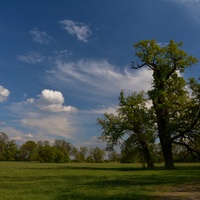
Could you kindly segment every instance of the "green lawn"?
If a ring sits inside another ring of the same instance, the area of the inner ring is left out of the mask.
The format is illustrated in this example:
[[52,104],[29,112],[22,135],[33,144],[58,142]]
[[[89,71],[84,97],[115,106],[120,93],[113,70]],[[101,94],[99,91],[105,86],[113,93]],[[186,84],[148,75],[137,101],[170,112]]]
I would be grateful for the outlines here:
[[141,168],[141,165],[131,164],[114,164],[110,163],[98,164],[83,163],[85,164],[76,163],[58,164],[14,162],[0,162],[0,200],[72,200],[128,200],[135,199],[140,200],[171,199],[191,199],[192,194],[196,199],[200,198],[200,164],[176,164],[177,169],[172,171],[163,170],[162,166],[158,166],[156,170],[145,170]]

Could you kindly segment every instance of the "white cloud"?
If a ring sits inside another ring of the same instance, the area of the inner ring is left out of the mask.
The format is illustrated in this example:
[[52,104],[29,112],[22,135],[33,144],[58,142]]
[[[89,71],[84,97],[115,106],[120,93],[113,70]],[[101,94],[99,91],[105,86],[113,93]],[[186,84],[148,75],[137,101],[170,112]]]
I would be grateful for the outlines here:
[[116,114],[116,110],[117,106],[110,107],[102,106],[99,108],[90,110],[89,113],[94,114],[98,114],[111,113]]
[[52,38],[52,37],[48,35],[45,31],[40,31],[38,28],[34,27],[32,31],[31,29],[29,32],[31,34],[33,41],[34,41],[42,45],[48,45],[50,42]]
[[23,135],[22,131],[21,131],[16,128],[14,128],[11,126],[6,125],[8,126],[1,127],[1,131],[7,134],[9,137],[10,138],[14,140],[23,140],[23,136],[21,135]]
[[[5,132],[10,134],[8,135],[19,142],[26,141],[30,139],[35,141],[42,140],[53,140],[61,137],[64,138],[73,139],[80,131],[76,130],[79,129],[73,124],[77,122],[76,118],[76,114],[77,108],[70,106],[64,106],[64,98],[61,92],[45,89],[35,98],[30,98],[25,101],[17,103],[13,103],[9,108],[12,115],[16,117],[15,121],[10,122],[6,124],[4,124],[4,128]],[[13,128],[11,127],[18,127],[19,130]]]
[[2,86],[0,86],[0,103],[3,102],[5,102],[9,96],[10,95],[10,91],[7,89],[6,89]]
[[67,58],[72,55],[72,51],[71,53],[70,51],[66,49],[64,50],[60,50],[54,51],[54,55],[53,56],[55,57],[52,57],[56,60],[62,60]]
[[54,115],[44,116],[40,115],[36,118],[25,118],[20,121],[23,126],[27,127],[33,131],[31,132],[37,133],[37,137],[42,139],[46,137],[46,138],[51,137],[57,138],[58,137],[71,138],[75,137],[73,136],[73,132],[75,131],[75,129],[72,125],[72,124],[66,116],[58,115]]
[[64,29],[71,35],[76,37],[79,41],[87,43],[89,40],[90,35],[91,37],[92,32],[93,31],[91,31],[89,26],[83,23],[79,22],[75,22],[71,20],[61,20],[63,21],[59,21],[59,22]]
[[200,2],[200,0],[171,0],[174,2],[186,3],[189,2],[191,3]]
[[137,91],[144,90],[146,91],[151,88],[152,72],[147,69],[134,70],[126,67],[122,70],[111,64],[105,60],[98,61],[92,60],[80,60],[76,62],[57,62],[55,70],[48,71],[47,80],[52,84],[62,83],[64,85],[73,92],[80,95],[81,98],[88,97],[97,102],[102,100],[102,98],[107,99],[107,98],[119,96],[119,92],[122,90],[130,91],[130,92],[134,91],[139,92]]
[[41,63],[44,59],[45,57],[41,54],[37,52],[30,52],[25,55],[17,55],[17,59],[23,62],[29,63],[30,64],[34,64]]
[[200,7],[200,0],[172,0],[170,1],[175,2],[181,4],[181,6],[185,9],[184,12],[190,16],[187,17],[191,17],[195,22],[196,20],[197,25],[199,25],[200,19],[200,11],[199,13]]
[[[75,112],[78,110],[74,107],[70,106],[63,106],[64,102],[64,98],[61,92],[57,91],[55,91],[46,89],[42,91],[40,95],[38,95],[39,98],[35,101],[36,105],[40,108],[38,109],[48,111],[55,112]],[[33,103],[33,99],[31,99],[27,100],[31,103]]]
[[32,138],[34,136],[31,134],[27,134],[23,136],[26,138]]
[[99,147],[100,148],[104,149],[106,147],[106,143],[102,141],[101,141],[97,138],[99,137],[93,136],[90,140],[82,144],[81,145],[81,146],[85,146],[91,148]]

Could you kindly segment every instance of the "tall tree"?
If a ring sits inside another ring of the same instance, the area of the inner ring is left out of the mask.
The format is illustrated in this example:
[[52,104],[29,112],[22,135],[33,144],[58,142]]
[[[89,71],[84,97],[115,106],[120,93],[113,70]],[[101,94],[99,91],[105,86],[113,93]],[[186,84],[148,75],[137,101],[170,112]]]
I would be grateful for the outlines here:
[[[161,46],[154,40],[145,40],[141,41],[134,45],[136,51],[136,55],[140,60],[140,62],[136,64],[133,61],[132,66],[135,70],[144,67],[148,67],[148,69],[152,70],[153,81],[152,84],[152,88],[149,92],[149,96],[153,103],[153,107],[155,111],[157,120],[158,134],[160,141],[165,162],[165,169],[173,169],[174,167],[172,151],[172,143],[176,140],[184,135],[184,132],[189,132],[186,129],[180,133],[178,133],[178,128],[180,128],[180,123],[175,127],[171,126],[170,119],[171,115],[170,114],[174,105],[180,104],[180,99],[177,92],[184,91],[183,85],[179,85],[178,82],[182,80],[179,78],[177,73],[183,73],[186,68],[190,67],[198,62],[196,58],[187,54],[186,52],[181,49],[183,43],[176,43],[172,40],[170,40],[169,44],[165,46]],[[169,88],[172,83],[176,83],[180,87],[175,87],[171,90],[169,95]],[[168,98],[172,95],[173,98]]]
[[105,113],[103,118],[97,120],[98,124],[100,124],[102,128],[102,133],[101,138],[107,142],[107,148],[112,150],[114,145],[119,144],[124,147],[133,147],[143,154],[145,160],[149,169],[154,167],[149,149],[149,145],[154,143],[155,137],[155,129],[153,117],[153,113],[147,108],[146,104],[146,100],[143,92],[138,93],[134,93],[125,98],[123,91],[120,93],[119,102],[120,100],[119,106],[116,110],[116,114],[111,114]]

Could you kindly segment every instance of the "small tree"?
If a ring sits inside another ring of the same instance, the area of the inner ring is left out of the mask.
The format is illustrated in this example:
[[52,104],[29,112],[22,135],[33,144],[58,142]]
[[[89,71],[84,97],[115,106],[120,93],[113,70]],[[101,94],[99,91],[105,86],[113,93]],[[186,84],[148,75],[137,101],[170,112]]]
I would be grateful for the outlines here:
[[55,157],[56,155],[56,162],[69,162],[70,160],[69,155],[73,153],[72,152],[73,147],[70,143],[65,141],[66,140],[55,140],[54,145],[53,145],[56,150]]
[[9,161],[15,160],[18,152],[18,148],[14,140],[9,140],[9,139],[6,133],[0,132],[0,160],[4,160]]
[[117,151],[113,149],[113,150],[109,152],[108,156],[108,160],[114,162],[119,162],[120,160],[120,154],[116,152]]
[[37,144],[33,141],[28,141],[26,142],[21,146],[19,151],[20,157],[21,160],[30,161],[38,160],[37,159]]
[[101,163],[104,162],[105,151],[101,149],[98,147],[90,149],[90,152],[92,160],[97,163]]
[[130,149],[130,147],[136,149],[143,155],[147,164],[148,168],[153,168],[154,166],[149,148],[150,145],[154,143],[155,137],[155,125],[153,113],[151,111],[146,105],[147,100],[144,97],[144,93],[142,92],[138,93],[134,93],[126,97],[125,97],[123,92],[120,93],[119,102],[120,100],[119,106],[116,110],[116,114],[111,114],[105,113],[103,118],[97,119],[98,124],[100,124],[102,128],[102,132],[101,139],[107,142],[107,148],[112,150],[114,145],[121,145],[123,148]]
[[6,155],[6,147],[8,143],[9,139],[7,135],[8,134],[6,134],[2,132],[0,132],[0,160],[6,160],[5,153]]
[[80,147],[79,151],[78,149],[75,156],[76,163],[77,162],[85,162],[86,160],[86,156],[88,152],[88,148],[86,147]]

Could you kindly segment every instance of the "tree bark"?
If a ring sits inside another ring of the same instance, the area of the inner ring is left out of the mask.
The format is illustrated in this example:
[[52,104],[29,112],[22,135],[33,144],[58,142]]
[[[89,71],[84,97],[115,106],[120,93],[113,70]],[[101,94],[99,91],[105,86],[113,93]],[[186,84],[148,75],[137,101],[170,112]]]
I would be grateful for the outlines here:
[[168,137],[168,139],[161,134],[163,133],[159,134],[160,136],[160,140],[162,148],[163,155],[164,157],[165,165],[165,169],[169,169],[170,170],[175,168],[173,160],[172,145],[172,143],[170,139]]
[[167,110],[163,108],[158,108],[156,111],[157,117],[158,129],[159,137],[162,149],[164,159],[165,163],[165,169],[174,169],[173,157],[172,148],[172,143],[170,131],[168,128],[168,117]]
[[147,163],[147,167],[148,169],[152,169],[155,168],[155,167],[153,163],[151,155],[147,144],[145,141],[141,141],[140,143],[142,147],[144,155],[145,161]]

